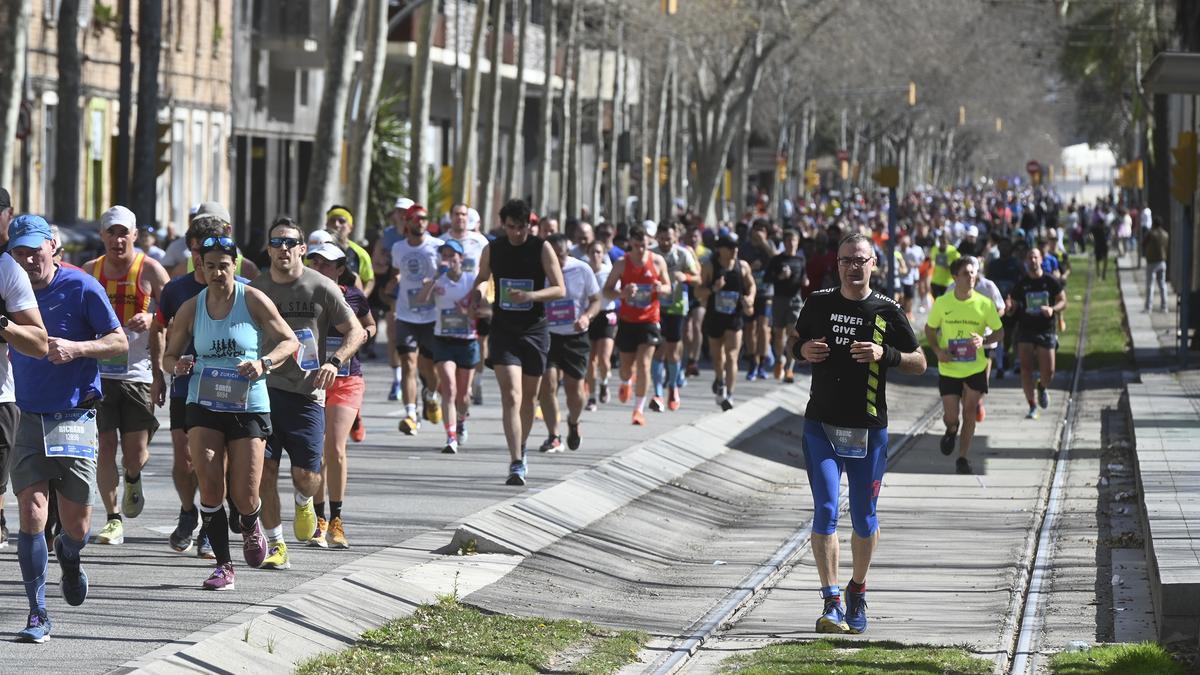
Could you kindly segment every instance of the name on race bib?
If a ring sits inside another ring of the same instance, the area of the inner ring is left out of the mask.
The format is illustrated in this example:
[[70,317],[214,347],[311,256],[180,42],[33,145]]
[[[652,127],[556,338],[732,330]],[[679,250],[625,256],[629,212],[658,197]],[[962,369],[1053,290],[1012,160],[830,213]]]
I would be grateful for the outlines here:
[[41,415],[43,430],[45,456],[53,458],[72,458],[96,460],[98,441],[95,409],[74,409]]
[[740,297],[740,293],[736,291],[719,291],[715,301],[715,309],[718,313],[727,314],[734,314],[737,308],[738,301]]
[[645,308],[650,306],[654,295],[651,284],[631,284],[634,290],[632,297],[627,303],[632,307],[639,308]]
[[242,375],[234,368],[228,368],[205,366],[200,373],[197,400],[199,405],[215,412],[243,412],[248,408],[247,404],[250,380]]
[[1049,291],[1031,291],[1026,293],[1025,297],[1026,305],[1026,311],[1031,314],[1041,314],[1041,307],[1049,305]]
[[455,308],[446,308],[441,310],[440,315],[441,328],[444,335],[462,337],[466,337],[470,335],[470,320],[467,314]]
[[950,360],[954,362],[972,362],[976,360],[977,354],[977,348],[974,342],[973,338],[963,338],[961,339],[952,339],[948,340],[947,350],[950,355]]
[[837,455],[846,458],[857,459],[866,457],[869,434],[869,430],[865,428],[848,428],[822,423],[826,435]]
[[549,325],[554,326],[565,326],[572,325],[575,321],[575,316],[576,308],[574,300],[567,298],[562,298],[546,304],[546,315]]
[[406,290],[408,304],[410,311],[417,312],[425,312],[431,310],[434,306],[432,295],[427,303],[421,303],[417,300],[422,289],[418,287],[416,288],[410,288]]
[[296,360],[302,370],[307,371],[312,371],[317,370],[320,366],[320,356],[317,341],[311,329],[303,328],[294,331],[295,336],[300,343],[300,346],[296,354]]
[[[327,336],[325,343],[327,354],[334,354],[341,347],[344,342],[343,337],[331,336]],[[350,375],[350,362],[353,357],[346,359],[338,369],[337,376],[344,377]]]
[[511,279],[501,278],[499,281],[499,293],[498,302],[501,309],[508,311],[527,311],[533,308],[533,301],[521,302],[514,302],[511,297],[512,290],[519,290],[527,292],[532,292],[534,287],[534,283],[532,279]]

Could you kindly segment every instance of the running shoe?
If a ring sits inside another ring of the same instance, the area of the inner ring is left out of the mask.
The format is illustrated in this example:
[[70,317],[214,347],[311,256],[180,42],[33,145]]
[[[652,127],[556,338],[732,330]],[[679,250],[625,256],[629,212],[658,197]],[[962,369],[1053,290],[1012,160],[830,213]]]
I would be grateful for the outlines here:
[[956,461],[956,472],[959,474],[972,474],[973,472],[969,462],[966,457],[959,457]]
[[360,443],[364,441],[365,437],[365,426],[362,421],[361,414],[357,414],[351,429],[350,436],[352,441]]
[[846,591],[846,609],[844,617],[849,633],[856,634],[863,634],[867,629],[868,623],[866,615],[867,604],[866,599],[866,591],[858,592]]
[[684,372],[686,377],[697,377],[700,373],[698,365],[695,360],[689,360],[687,364]]
[[786,384],[795,384],[794,372],[791,368],[787,368],[784,373],[783,382]]
[[632,424],[638,426],[644,426],[646,422],[644,414],[641,410],[634,410],[632,417]]
[[289,561],[287,546],[285,542],[280,541],[271,545],[270,552],[261,565],[261,569],[277,569],[284,570],[292,568]]
[[518,460],[510,463],[509,473],[506,482],[507,485],[518,486],[524,486],[526,483],[527,467],[525,460]]
[[263,565],[267,554],[268,543],[260,521],[256,519],[254,528],[251,532],[243,534],[243,551],[244,559],[247,565],[252,568],[258,568]]
[[62,549],[62,536],[55,539],[54,552],[62,570],[62,576],[60,584],[61,593],[65,601],[72,606],[79,606],[86,600],[88,589],[88,577],[81,567],[81,561],[77,556],[72,562],[65,559]]
[[7,548],[9,544],[9,532],[6,523],[0,523],[0,549]]
[[747,370],[746,376],[746,380],[751,382],[757,379],[760,371],[756,367],[752,367]]
[[16,635],[18,642],[37,643],[43,643],[49,640],[52,628],[52,623],[44,609],[36,612],[31,612],[28,617],[27,626]]
[[416,435],[420,425],[418,421],[410,417],[406,416],[399,421],[398,428],[400,432],[410,436]]
[[1040,415],[1038,409],[1035,405],[1031,405],[1028,412],[1024,418],[1034,420],[1038,419]]
[[123,521],[120,519],[113,519],[107,521],[101,531],[95,538],[94,543],[105,545],[119,545],[124,543],[124,534]]
[[668,391],[667,408],[671,411],[676,411],[679,409],[681,404],[679,391],[678,387],[673,387]]
[[448,437],[444,446],[441,451],[444,454],[456,454],[458,451],[458,446],[459,444],[457,438],[453,437]]
[[556,435],[548,437],[539,447],[539,451],[543,453],[554,453],[561,452],[562,448],[561,436]]
[[344,530],[344,524],[342,518],[339,516],[332,519],[329,524],[329,530],[328,534],[330,547],[334,549],[350,549]]
[[469,433],[465,423],[460,420],[457,425],[456,434],[459,446],[467,444],[469,437]]
[[848,633],[850,629],[845,619],[845,614],[839,598],[836,597],[826,598],[822,615],[816,620],[816,633]]
[[431,423],[438,424],[442,423],[442,410],[440,404],[440,397],[434,392],[431,397],[425,401],[425,419],[429,420]]
[[724,396],[719,403],[720,406],[723,412],[731,410],[734,406],[733,405],[733,401],[731,396]]
[[579,448],[581,441],[581,437],[579,433],[579,423],[574,424],[568,424],[567,446],[570,450],[574,451]]
[[677,369],[677,372],[675,386],[679,388],[684,388],[687,384],[687,377],[682,369]]
[[327,521],[323,518],[318,517],[316,530],[311,538],[307,541],[307,545],[311,547],[328,548],[328,544],[326,541],[326,534],[328,527]]
[[602,404],[607,404],[610,400],[610,394],[607,382],[603,382],[600,386],[599,402]]
[[215,559],[215,554],[213,550],[206,531],[202,528],[196,538],[196,552],[198,558],[205,559]]
[[205,590],[218,591],[235,590],[235,577],[234,568],[232,563],[226,563],[216,566],[208,578],[203,582],[202,587]]
[[940,450],[942,454],[948,456],[954,451],[956,438],[959,429],[956,426],[955,428],[946,430],[943,436],[940,440]]
[[722,379],[715,379],[712,385],[711,390],[713,394],[719,397],[723,397],[724,385]]
[[477,378],[472,385],[472,405],[483,405],[483,396],[481,384]]
[[770,368],[766,365],[760,364],[756,370],[756,378],[760,380],[765,380],[769,378],[767,373]]
[[658,412],[663,412],[665,408],[662,398],[658,396],[654,396],[649,403],[649,407],[651,411]]
[[585,405],[585,410],[590,411],[597,411],[598,407],[596,398],[592,397],[589,397]]
[[299,504],[295,505],[294,517],[294,534],[297,542],[305,542],[311,539],[315,534],[318,523],[317,515],[313,504],[313,500],[310,496],[304,504]]
[[242,530],[240,514],[231,497],[226,497],[227,520],[230,531],[234,534],[242,534]]
[[186,553],[192,548],[193,542],[192,535],[198,523],[198,512],[194,510],[190,512],[181,510],[179,516],[177,526],[169,537],[169,543],[171,548],[178,553]]
[[631,383],[621,382],[618,393],[618,399],[620,403],[627,403],[632,396],[632,387]]
[[124,487],[122,503],[122,511],[126,517],[133,518],[137,518],[141,513],[144,507],[144,497],[142,485],[140,478],[136,483],[130,483],[127,479],[124,483]]
[[982,399],[977,406],[976,415],[976,419],[977,423],[982,423],[986,418],[986,411]]
[[1039,382],[1037,386],[1037,402],[1040,408],[1045,409],[1049,406],[1049,397],[1046,388]]
[[534,415],[535,419],[540,420],[544,420],[544,415],[540,404],[535,405]]
[[401,393],[402,383],[398,381],[394,381],[391,386],[387,399],[389,401],[395,401],[399,400]]

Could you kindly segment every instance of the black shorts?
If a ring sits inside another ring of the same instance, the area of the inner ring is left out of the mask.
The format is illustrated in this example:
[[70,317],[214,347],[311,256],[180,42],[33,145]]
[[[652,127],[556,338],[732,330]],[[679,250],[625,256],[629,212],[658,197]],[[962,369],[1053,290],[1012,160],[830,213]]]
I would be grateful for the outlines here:
[[964,378],[956,378],[944,376],[939,374],[938,387],[941,396],[962,396],[964,384],[971,389],[978,392],[986,394],[988,391],[988,384],[987,371],[984,370]]
[[1037,347],[1053,350],[1057,349],[1058,343],[1056,332],[1031,333],[1018,331],[1017,338],[1017,343],[1031,343]]
[[903,296],[905,299],[912,300],[915,296],[915,284],[907,283],[906,284],[902,284]]
[[573,379],[580,380],[585,377],[590,353],[590,343],[587,333],[581,333],[573,335],[563,335],[550,333],[550,347],[548,357],[548,366],[560,370],[564,375]]
[[662,337],[665,342],[670,343],[677,343],[682,341],[687,317],[684,315],[662,314],[660,317],[660,324]]
[[940,285],[935,283],[931,283],[931,294],[935,299],[939,297],[945,293],[948,287]]
[[784,296],[776,296],[773,301],[771,323],[772,328],[785,329],[796,325],[801,310],[803,306],[803,300],[798,294],[790,297]]
[[188,426],[186,420],[186,414],[187,396],[181,397],[170,397],[169,402],[170,430],[181,430],[186,431]]
[[246,412],[215,412],[194,403],[187,403],[185,413],[187,428],[200,427],[213,430],[222,433],[227,441],[249,438],[267,439],[272,433],[270,413]]
[[707,311],[704,317],[702,325],[702,330],[705,336],[711,339],[722,339],[727,331],[741,331],[744,324],[744,315],[739,311],[733,314],[724,314],[713,311]]
[[485,338],[489,335],[491,326],[491,318],[478,318],[476,321],[476,332],[481,338]]
[[402,356],[415,352],[426,358],[433,359],[434,337],[434,323],[414,323],[398,320],[394,324],[396,335],[396,352]]
[[540,376],[544,374],[550,343],[547,325],[544,321],[519,332],[512,332],[493,322],[488,338],[488,355],[484,365],[493,368],[498,365],[519,366],[525,376]]
[[0,403],[0,495],[8,489],[9,465],[10,457],[16,438],[20,416],[20,411],[15,402]]
[[663,339],[658,322],[638,323],[619,321],[617,329],[616,346],[619,353],[635,353],[641,345],[657,346],[662,343]]
[[752,319],[756,320],[763,317],[770,318],[772,314],[771,309],[771,305],[773,301],[773,296],[764,297],[760,295],[756,295],[754,305],[754,309]]
[[588,336],[591,341],[606,339],[614,339],[617,331],[616,316],[614,312],[610,310],[605,310],[598,313],[590,322],[588,332]]

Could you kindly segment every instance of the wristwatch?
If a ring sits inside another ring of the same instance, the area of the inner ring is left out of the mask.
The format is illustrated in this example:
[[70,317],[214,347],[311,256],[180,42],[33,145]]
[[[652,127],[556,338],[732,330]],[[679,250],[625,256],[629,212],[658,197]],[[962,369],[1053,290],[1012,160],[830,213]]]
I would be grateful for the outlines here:
[[327,359],[327,363],[331,364],[340,369],[342,363],[341,359],[334,355],[330,355]]
[[0,314],[0,331],[7,330],[10,324],[10,319],[6,315]]
[[260,360],[262,364],[264,373],[268,374],[272,371],[273,361],[268,357],[262,357]]

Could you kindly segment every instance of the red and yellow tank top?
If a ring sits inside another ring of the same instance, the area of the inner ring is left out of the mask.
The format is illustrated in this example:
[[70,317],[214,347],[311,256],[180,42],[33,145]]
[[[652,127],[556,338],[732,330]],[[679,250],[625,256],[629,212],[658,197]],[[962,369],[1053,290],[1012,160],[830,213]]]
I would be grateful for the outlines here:
[[659,281],[657,270],[653,262],[653,253],[647,251],[646,258],[638,264],[631,255],[624,256],[624,266],[621,278],[621,288],[632,285],[636,287],[632,300],[622,300],[618,313],[619,320],[631,323],[657,323],[660,318],[659,296],[655,289]]
[[152,297],[150,293],[143,290],[140,284],[141,274],[146,257],[144,253],[138,253],[124,278],[108,279],[104,273],[105,256],[101,256],[95,260],[92,272],[93,275],[105,289],[114,310],[121,324],[124,325],[136,314],[148,311]]

